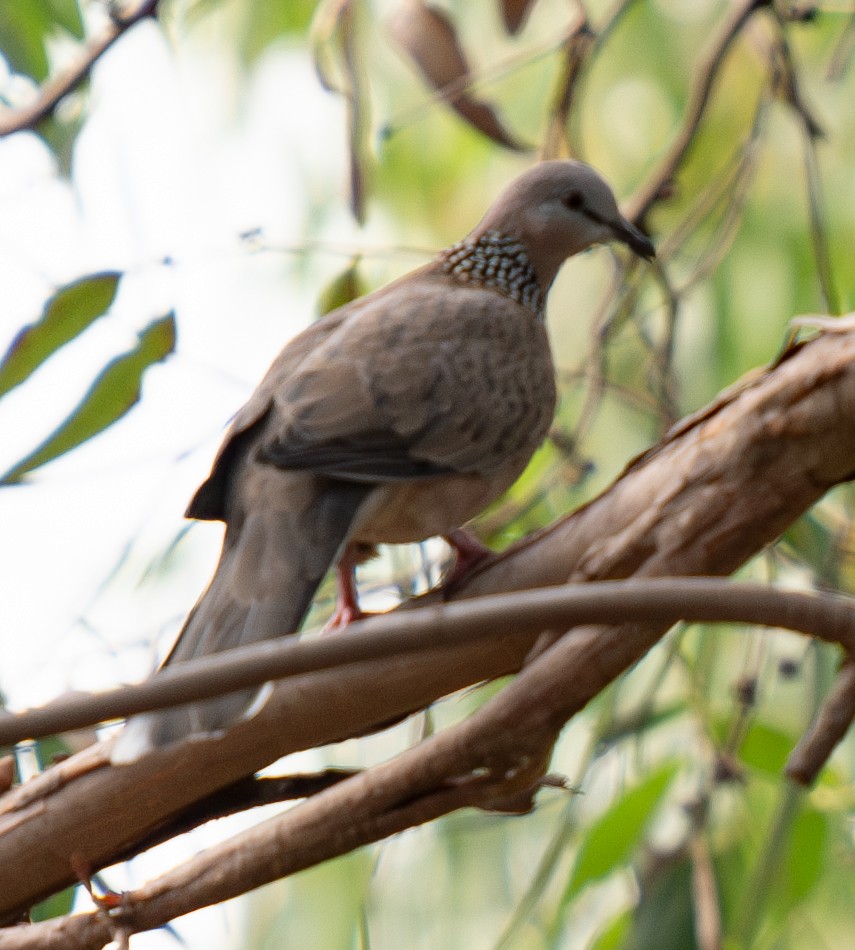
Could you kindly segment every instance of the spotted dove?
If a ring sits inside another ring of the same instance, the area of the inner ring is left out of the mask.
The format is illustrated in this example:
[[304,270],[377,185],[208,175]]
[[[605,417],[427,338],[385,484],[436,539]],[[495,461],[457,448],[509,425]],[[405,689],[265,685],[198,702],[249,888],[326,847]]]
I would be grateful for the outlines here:
[[[576,161],[549,161],[529,169],[507,187],[470,235],[418,270],[325,316],[291,341],[278,356],[246,405],[236,416],[210,474],[188,506],[188,517],[226,522],[222,553],[215,575],[188,618],[167,660],[168,665],[296,631],[330,565],[339,560],[345,585],[359,549],[378,543],[416,542],[440,534],[458,540],[456,530],[504,492],[520,474],[552,424],[556,395],[553,365],[543,317],[546,296],[560,266],[569,257],[597,243],[618,240],[646,259],[655,255],[650,238],[621,216],[610,188],[592,168]],[[114,747],[113,762],[131,761],[147,750],[189,736],[218,734],[253,707],[253,691],[242,692],[132,718]]]

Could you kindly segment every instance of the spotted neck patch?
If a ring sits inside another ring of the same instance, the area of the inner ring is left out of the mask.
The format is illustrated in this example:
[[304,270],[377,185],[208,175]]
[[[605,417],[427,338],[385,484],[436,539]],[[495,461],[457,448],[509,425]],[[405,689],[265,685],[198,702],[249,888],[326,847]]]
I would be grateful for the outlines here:
[[543,316],[544,300],[536,274],[521,243],[494,230],[488,230],[474,242],[461,241],[441,252],[438,259],[442,270],[461,282],[492,288],[530,310],[538,318]]

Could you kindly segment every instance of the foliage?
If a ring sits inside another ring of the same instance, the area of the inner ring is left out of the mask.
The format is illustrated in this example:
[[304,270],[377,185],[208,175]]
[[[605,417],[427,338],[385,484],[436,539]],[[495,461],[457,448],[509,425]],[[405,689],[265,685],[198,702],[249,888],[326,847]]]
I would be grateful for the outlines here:
[[[329,95],[341,97],[349,137],[350,205],[359,221],[387,220],[402,244],[447,244],[475,219],[499,183],[535,158],[519,149],[536,142],[547,155],[577,155],[601,168],[657,239],[658,265],[653,276],[605,253],[568,265],[553,294],[551,320],[563,397],[552,438],[517,485],[480,523],[484,536],[502,545],[585,501],[682,414],[698,408],[752,367],[775,358],[792,316],[804,312],[844,312],[855,306],[855,271],[848,262],[854,241],[852,16],[833,9],[724,3],[589,3],[587,31],[559,4],[446,5],[440,12],[415,2],[397,3],[391,36],[378,23],[381,3],[172,2],[161,15],[177,52],[209,23],[228,24],[213,45],[233,46],[246,77],[259,76],[266,57],[285,47],[315,56]],[[652,947],[838,945],[852,927],[852,845],[850,830],[852,740],[848,739],[815,788],[801,797],[781,777],[782,763],[817,709],[837,658],[832,649],[755,631],[695,627],[679,630],[568,728],[551,767],[570,776],[581,794],[545,790],[538,810],[528,817],[456,816],[439,830],[414,832],[408,850],[400,840],[379,846],[373,879],[364,860],[347,860],[294,884],[289,897],[316,886],[299,907],[306,933],[321,933],[335,890],[359,895],[334,920],[338,946]],[[174,351],[172,316],[148,322],[133,349],[112,355],[75,409],[65,391],[53,395],[66,420],[2,478],[6,485],[124,421],[148,369]],[[40,317],[21,329],[0,365],[0,393],[27,387],[61,350],[81,343],[97,321],[107,321],[121,274],[112,271],[82,276],[49,294]],[[745,575],[851,589],[852,494],[841,489],[796,524]],[[0,46],[11,70],[39,84],[60,64],[51,60],[54,38],[82,38],[87,20],[73,0],[6,0],[0,6]],[[390,275],[373,272],[356,238],[346,267],[319,293],[322,312]],[[252,935],[256,947],[290,946],[289,922],[268,911],[269,931]],[[77,126],[51,127],[51,148],[73,149]],[[437,727],[455,720],[478,696],[436,709]],[[321,234],[327,196],[316,201],[305,244]],[[715,49],[710,100],[699,107],[698,90]],[[713,918],[723,943],[703,944],[698,923]],[[687,130],[686,150],[668,170],[669,151]],[[713,888],[705,893],[697,882],[708,871]],[[726,35],[740,7],[745,22]]]

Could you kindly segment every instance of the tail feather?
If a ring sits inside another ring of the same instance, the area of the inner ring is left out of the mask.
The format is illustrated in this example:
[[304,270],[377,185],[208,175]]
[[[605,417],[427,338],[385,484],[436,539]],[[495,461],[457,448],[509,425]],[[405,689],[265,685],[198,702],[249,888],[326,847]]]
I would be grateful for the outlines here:
[[[325,573],[344,545],[358,509],[371,489],[366,486],[327,482],[297,508],[261,506],[228,524],[220,561],[211,583],[190,613],[173,648],[163,665],[173,665],[206,655],[296,632]],[[168,709],[132,716],[113,748],[111,759],[114,764],[131,762],[152,749],[173,743],[190,735],[217,736],[239,719],[259,711],[267,692],[251,689]],[[303,481],[312,476],[291,475]]]

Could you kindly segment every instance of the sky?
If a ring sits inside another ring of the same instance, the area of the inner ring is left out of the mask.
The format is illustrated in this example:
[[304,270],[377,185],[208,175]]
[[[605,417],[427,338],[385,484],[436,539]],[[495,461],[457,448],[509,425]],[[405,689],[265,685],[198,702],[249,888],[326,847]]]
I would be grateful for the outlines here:
[[[4,211],[0,225],[0,345],[4,348],[23,324],[34,319],[54,287],[83,274],[116,268],[125,274],[113,311],[0,404],[0,465],[5,469],[49,432],[81,395],[106,361],[134,344],[136,331],[174,307],[178,323],[177,354],[147,374],[142,403],[112,430],[32,477],[31,484],[0,491],[0,566],[7,590],[0,606],[2,650],[0,685],[14,706],[43,702],[63,688],[87,688],[131,674],[132,669],[95,670],[90,663],[101,635],[132,641],[150,630],[150,588],[127,611],[126,596],[140,570],[182,526],[181,514],[196,484],[204,477],[224,427],[283,343],[313,316],[317,274],[295,277],[302,258],[285,253],[257,251],[239,235],[258,228],[275,248],[300,245],[313,207],[304,182],[330,192],[343,190],[340,108],[320,92],[308,62],[285,49],[267,56],[247,83],[245,107],[238,116],[224,108],[237,94],[215,52],[188,44],[173,52],[153,24],[143,23],[123,38],[95,69],[91,113],[75,151],[72,182],[58,181],[51,155],[36,137],[25,133],[0,142],[0,200]],[[282,86],[304,89],[304,108],[272,109],[266,99]],[[130,540],[127,568],[104,590],[103,585]],[[196,543],[194,528],[187,543],[216,552],[216,532]],[[330,222],[331,230],[346,241],[352,228],[347,220]],[[182,579],[172,610],[184,610],[186,593]],[[170,600],[170,579],[161,577],[164,598]],[[99,633],[87,637],[80,619]],[[199,565],[200,583],[211,565]],[[341,259],[320,266],[342,267]]]
[[[226,51],[199,32],[172,48],[154,23],[142,23],[124,36],[93,70],[90,116],[75,148],[71,181],[60,180],[53,157],[37,136],[22,133],[0,141],[0,352],[23,324],[36,319],[53,289],[84,274],[115,268],[125,273],[113,311],[0,403],[0,469],[5,470],[46,435],[83,393],[106,361],[133,344],[137,330],[174,307],[178,323],[177,353],[147,373],[142,403],[103,436],[34,475],[29,484],[0,490],[0,578],[0,686],[12,709],[41,704],[69,689],[98,689],[143,677],[155,661],[154,637],[162,650],[211,572],[219,547],[219,526],[199,525],[182,537],[184,506],[207,471],[226,424],[285,341],[312,318],[319,288],[348,262],[338,253],[308,261],[286,250],[327,234],[345,248],[356,233],[346,209],[342,106],[321,90],[305,52],[280,48],[266,53],[240,82]],[[233,830],[240,821],[201,830],[192,840],[137,860],[126,873],[112,870],[106,876],[113,887],[131,887],[182,856]],[[204,934],[206,947],[232,946],[241,914],[231,906],[187,917],[176,925],[191,946]],[[137,936],[134,948],[177,946],[167,934]],[[260,229],[267,251],[240,236]],[[176,555],[164,563],[162,551],[182,536]],[[317,220],[319,204],[333,209]]]

